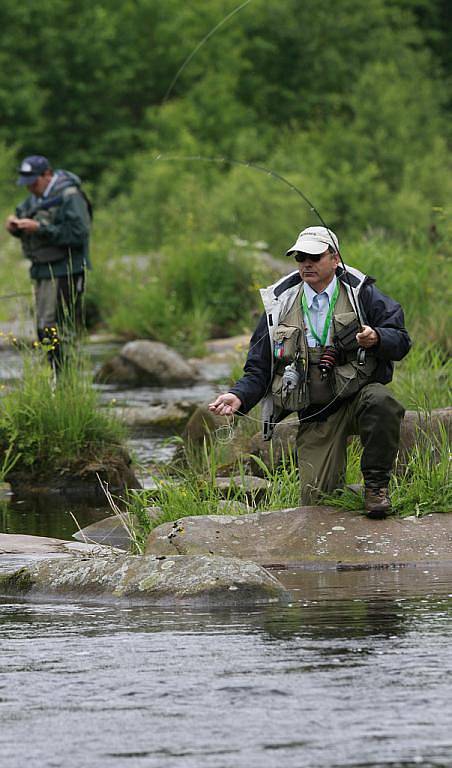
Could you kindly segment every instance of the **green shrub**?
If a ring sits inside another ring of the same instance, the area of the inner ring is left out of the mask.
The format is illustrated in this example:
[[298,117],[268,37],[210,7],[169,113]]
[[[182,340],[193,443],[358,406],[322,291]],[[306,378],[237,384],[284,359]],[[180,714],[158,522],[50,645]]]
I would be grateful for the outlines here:
[[[199,241],[187,231],[185,237],[180,237],[164,248],[158,257],[144,257],[140,263],[131,259],[127,266],[123,265],[119,276],[118,264],[105,268],[95,279],[104,314],[111,329],[130,337],[143,337],[159,340],[184,351],[199,352],[204,342],[213,335],[228,335],[241,331],[252,310],[258,305],[257,287],[259,283],[256,262],[245,254],[237,254],[228,239],[218,237],[206,243]],[[113,294],[116,302],[110,301]]]
[[23,379],[11,387],[0,401],[0,444],[10,460],[15,460],[17,469],[28,469],[32,472],[46,473],[66,469],[79,462],[87,462],[92,458],[100,458],[109,452],[114,454],[119,450],[125,436],[124,428],[109,414],[107,409],[99,408],[98,396],[91,383],[91,377],[84,361],[76,355],[68,357],[55,383],[53,374],[45,357],[45,350],[37,349],[35,353],[23,352]]

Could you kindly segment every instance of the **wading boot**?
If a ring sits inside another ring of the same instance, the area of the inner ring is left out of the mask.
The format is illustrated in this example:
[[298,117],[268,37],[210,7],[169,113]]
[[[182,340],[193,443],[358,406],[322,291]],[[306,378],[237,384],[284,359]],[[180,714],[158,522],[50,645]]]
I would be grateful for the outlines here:
[[389,497],[388,488],[384,487],[380,488],[371,486],[366,486],[365,491],[365,508],[367,517],[373,519],[383,519],[390,515],[392,511],[390,498]]

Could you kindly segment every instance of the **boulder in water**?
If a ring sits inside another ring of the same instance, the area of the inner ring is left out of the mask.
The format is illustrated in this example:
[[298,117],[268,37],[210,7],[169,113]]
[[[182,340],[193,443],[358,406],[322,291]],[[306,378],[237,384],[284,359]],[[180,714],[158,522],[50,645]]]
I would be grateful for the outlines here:
[[77,557],[47,560],[10,572],[0,576],[0,594],[35,599],[44,598],[94,600],[121,600],[136,601],[162,605],[188,604],[203,607],[238,607],[274,603],[287,600],[290,595],[277,579],[255,563],[233,558],[218,557],[207,554],[199,556],[177,556],[166,557],[121,555],[104,557]]
[[109,361],[101,368],[96,377],[97,381],[127,384],[133,386],[184,386],[194,384],[199,378],[195,370],[177,351],[162,343],[148,340],[136,340],[127,343],[116,356]]

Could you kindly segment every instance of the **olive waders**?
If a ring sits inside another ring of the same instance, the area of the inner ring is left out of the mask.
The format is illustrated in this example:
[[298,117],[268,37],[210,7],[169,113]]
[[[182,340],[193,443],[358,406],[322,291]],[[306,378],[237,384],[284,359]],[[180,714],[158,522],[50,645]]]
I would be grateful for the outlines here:
[[352,435],[359,435],[363,448],[361,467],[365,485],[377,488],[387,487],[395,458],[399,447],[400,425],[404,415],[404,407],[391,395],[386,386],[379,383],[371,383],[364,386],[355,397],[344,403],[341,408],[323,421],[301,423],[298,431],[297,442],[301,489],[301,503],[306,506],[318,501],[321,493],[328,493],[344,486],[345,479],[348,437]]

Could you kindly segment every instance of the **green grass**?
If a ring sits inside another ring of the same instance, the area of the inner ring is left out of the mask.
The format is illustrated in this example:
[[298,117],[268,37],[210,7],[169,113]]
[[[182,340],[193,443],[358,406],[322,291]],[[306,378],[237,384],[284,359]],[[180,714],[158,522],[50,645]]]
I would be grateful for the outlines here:
[[416,443],[407,463],[401,474],[395,473],[391,481],[390,490],[393,507],[402,516],[414,514],[420,516],[434,512],[452,512],[452,493],[451,452],[446,429],[441,425],[439,436],[433,436],[424,431],[419,430]]
[[80,462],[103,456],[109,452],[116,453],[126,434],[124,428],[109,414],[108,410],[100,407],[97,393],[92,386],[90,372],[84,359],[76,352],[68,356],[56,382],[46,359],[46,350],[38,347],[32,352],[28,350],[23,351],[23,378],[8,389],[0,402],[0,443],[4,452],[5,460],[15,463],[15,469],[27,469],[32,472],[46,473],[67,469]]
[[[420,516],[433,512],[452,513],[452,485],[450,444],[444,426],[440,425],[439,435],[418,428],[416,440],[406,465],[397,462],[389,486],[389,491],[394,512],[401,516],[415,515]],[[363,510],[363,498],[349,489],[345,488],[332,494],[323,495],[323,503],[343,509],[359,511]],[[348,448],[347,484],[361,484],[363,480],[360,469],[361,446],[356,438]]]
[[[215,477],[220,473],[215,446],[211,451],[206,440],[203,450],[196,460],[180,468],[176,474],[168,474],[157,479],[158,491],[129,491],[121,505],[125,508],[134,550],[143,553],[149,532],[160,524],[178,521],[185,517],[212,514],[241,514],[240,510],[234,509],[234,502],[247,503],[244,511],[251,512],[295,507],[299,505],[299,480],[297,463],[294,455],[290,452],[284,456],[279,466],[266,465],[259,456],[251,456],[269,485],[260,501],[247,499],[244,489],[232,485],[225,499],[232,504],[230,508],[219,507],[219,501],[225,498],[215,485]],[[452,485],[450,469],[450,448],[445,429],[441,429],[439,437],[420,430],[406,466],[397,468],[391,480],[390,494],[395,514],[402,516],[413,515],[420,516],[433,512],[452,512]],[[363,497],[348,488],[322,497],[322,503],[349,511],[363,511]],[[348,447],[347,484],[363,483],[360,468],[361,447],[356,437]],[[158,517],[151,520],[145,511],[147,506],[158,505],[163,510]],[[234,474],[247,475],[244,461],[239,461]],[[110,505],[115,512],[119,512],[114,503]]]
[[404,360],[396,364],[393,382],[389,386],[393,393],[406,409],[427,411],[448,406],[452,400],[452,359],[447,357],[442,349],[437,345],[429,344],[423,345],[417,342]]

